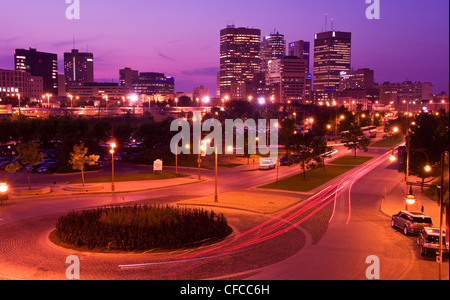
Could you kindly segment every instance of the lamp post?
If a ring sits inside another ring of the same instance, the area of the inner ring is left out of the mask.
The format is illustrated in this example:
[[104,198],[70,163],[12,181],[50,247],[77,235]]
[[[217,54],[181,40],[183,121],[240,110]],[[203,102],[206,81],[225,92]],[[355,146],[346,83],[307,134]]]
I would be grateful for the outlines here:
[[411,148],[410,146],[411,138],[409,130],[408,129],[408,133],[406,137],[407,154],[406,167],[405,180],[406,184],[405,193],[405,197],[409,196],[408,195],[408,182],[409,178],[410,160],[410,156],[416,152],[420,152],[425,155],[426,159],[427,159],[427,163],[424,168],[425,172],[427,172],[428,173],[432,171],[432,168],[429,163],[429,159],[427,154],[426,151],[428,149],[420,148]]
[[0,182],[0,204],[3,200],[7,200],[8,198],[8,192],[7,194],[9,186],[4,182]]
[[214,202],[218,203],[218,160],[217,145],[217,141],[214,141],[215,151],[215,193]]
[[47,103],[48,101],[47,106],[48,115],[50,118],[50,98],[52,95],[53,94],[45,93],[47,94],[43,95],[43,98],[47,97]]
[[17,93],[18,100],[18,104],[19,116],[21,113],[21,94],[19,93]]
[[201,156],[203,156],[203,153],[206,153],[206,144],[205,146],[206,141],[201,141],[200,144],[201,144],[199,148],[201,148],[198,150],[200,150],[198,154],[198,180],[201,180],[201,162],[202,164]]
[[[443,211],[444,206],[443,204],[444,194],[444,190],[445,160],[446,153],[448,155],[448,151],[447,153],[442,152],[444,153],[441,153],[441,165],[440,184],[439,205],[440,212],[439,241],[439,254],[438,258],[439,270],[439,280],[442,280],[442,263],[443,243]],[[449,231],[446,232],[447,238],[447,243],[448,241]]]
[[115,190],[114,173],[114,157],[115,149],[117,146],[115,142],[112,142],[110,145],[111,149],[110,150],[111,155],[112,169],[112,186],[111,186],[113,193]]
[[70,94],[66,95],[70,98],[71,102],[71,109],[73,106],[73,95]]

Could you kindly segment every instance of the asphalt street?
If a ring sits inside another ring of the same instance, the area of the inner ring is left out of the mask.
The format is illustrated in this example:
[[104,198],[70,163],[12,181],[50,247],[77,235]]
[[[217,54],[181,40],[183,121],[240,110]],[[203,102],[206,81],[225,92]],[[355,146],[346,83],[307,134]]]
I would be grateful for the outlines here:
[[[368,257],[375,256],[380,260],[380,279],[436,279],[437,265],[432,259],[420,257],[414,237],[406,237],[390,227],[390,217],[382,212],[380,208],[386,190],[391,190],[402,178],[383,156],[319,188],[312,193],[287,193],[266,191],[275,197],[282,194],[298,197],[298,203],[280,213],[266,214],[216,207],[215,211],[224,213],[234,230],[230,237],[220,243],[195,249],[187,249],[171,252],[154,252],[143,254],[99,254],[69,250],[53,245],[48,238],[58,218],[69,211],[102,205],[138,202],[143,203],[167,204],[214,193],[214,171],[202,170],[204,182],[155,190],[129,193],[41,197],[13,200],[0,207],[0,279],[65,279],[66,256],[77,255],[81,260],[83,279],[316,279],[320,280],[331,279],[367,279],[366,272],[370,265],[365,262]],[[299,173],[299,166],[292,166],[269,171],[243,170],[237,174],[235,169],[219,168],[219,194],[232,191],[254,192],[254,187]],[[124,164],[123,172],[147,170],[144,166],[135,167]],[[385,149],[372,149],[367,155],[379,156],[386,153]],[[183,169],[182,172],[197,176],[197,169]],[[53,176],[41,175],[35,180],[45,182]],[[64,175],[63,182],[72,180],[71,175]],[[448,258],[444,264],[448,277]],[[338,155],[347,155],[346,149]]]

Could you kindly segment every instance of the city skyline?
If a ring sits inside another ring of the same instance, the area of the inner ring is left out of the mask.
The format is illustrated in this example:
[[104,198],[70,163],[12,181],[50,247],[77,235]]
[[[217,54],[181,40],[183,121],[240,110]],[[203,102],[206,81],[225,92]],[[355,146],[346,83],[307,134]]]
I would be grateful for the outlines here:
[[[42,1],[38,3],[27,0],[0,3],[0,11],[6,12],[0,22],[0,26],[14,29],[5,31],[1,38],[3,45],[0,49],[0,69],[14,69],[14,48],[35,48],[39,51],[57,53],[59,73],[63,75],[63,53],[68,52],[73,48],[94,53],[95,58],[95,81],[119,81],[119,69],[127,67],[145,72],[160,72],[175,78],[175,90],[187,92],[201,85],[209,88],[214,96],[219,65],[220,30],[232,25],[260,29],[262,38],[275,30],[284,35],[287,43],[303,40],[313,43],[315,34],[326,30],[347,31],[352,33],[352,69],[369,68],[375,70],[375,81],[380,84],[385,81],[400,82],[407,80],[433,83],[435,93],[448,90],[448,10],[442,9],[443,4],[448,8],[448,4],[439,0],[429,3],[424,7],[420,1],[397,1],[393,3],[382,1],[380,20],[368,20],[365,15],[367,4],[363,1],[351,0],[355,3],[344,7],[335,1],[325,1],[319,5],[301,1],[279,1],[276,6],[267,1],[247,1],[243,4],[237,1],[229,1],[225,4],[197,1],[193,4],[176,1],[169,4],[148,2],[136,0],[125,3],[114,1],[103,3],[81,0],[80,20],[68,20],[65,15],[67,4],[63,1]],[[35,19],[35,26],[30,27],[26,20]],[[327,29],[324,15],[328,14]]]

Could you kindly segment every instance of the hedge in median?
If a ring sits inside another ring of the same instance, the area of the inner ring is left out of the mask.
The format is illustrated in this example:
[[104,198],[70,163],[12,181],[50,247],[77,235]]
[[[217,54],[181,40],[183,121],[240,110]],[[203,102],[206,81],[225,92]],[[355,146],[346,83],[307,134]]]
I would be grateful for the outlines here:
[[197,245],[222,239],[229,235],[232,231],[223,215],[201,209],[192,209],[163,206],[136,205],[132,206],[104,207],[78,212],[72,212],[58,220],[54,234],[58,241],[79,248],[93,249],[103,251],[147,251],[153,249],[173,249]]

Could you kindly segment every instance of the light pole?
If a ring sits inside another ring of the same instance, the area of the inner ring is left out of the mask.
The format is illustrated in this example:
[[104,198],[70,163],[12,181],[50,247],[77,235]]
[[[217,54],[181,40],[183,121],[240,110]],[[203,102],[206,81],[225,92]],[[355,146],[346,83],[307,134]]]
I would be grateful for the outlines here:
[[[438,258],[439,268],[439,280],[442,280],[442,263],[443,243],[443,211],[444,206],[443,204],[444,194],[444,190],[445,160],[446,153],[448,155],[448,151],[447,153],[442,152],[441,155],[441,165],[440,184],[439,205],[440,212],[439,243],[439,254]],[[446,234],[447,238],[447,244],[448,242],[448,237],[449,235],[448,230]]]
[[215,151],[215,198],[214,202],[218,203],[218,160],[217,145],[217,141],[214,141]]
[[50,98],[52,95],[53,94],[45,93],[47,94],[43,95],[43,98],[47,97],[47,103],[48,101],[47,105],[48,117],[50,117]]
[[198,154],[198,180],[201,180],[201,164],[202,162],[201,157],[203,154],[204,151],[206,154],[206,144],[205,146],[206,141],[202,140],[200,143],[199,151],[200,150]]
[[21,108],[20,110],[21,106],[21,95],[22,94],[18,93],[17,92],[18,102],[19,116],[21,113]]
[[69,94],[68,95],[68,96],[71,100],[71,109],[73,106],[73,95]]
[[116,145],[117,147],[116,143],[112,142],[110,145],[111,149],[110,150],[111,155],[112,169],[112,186],[111,186],[113,193],[115,190],[114,173],[114,156]]

